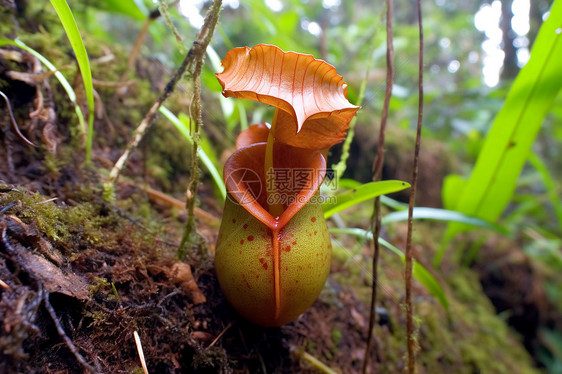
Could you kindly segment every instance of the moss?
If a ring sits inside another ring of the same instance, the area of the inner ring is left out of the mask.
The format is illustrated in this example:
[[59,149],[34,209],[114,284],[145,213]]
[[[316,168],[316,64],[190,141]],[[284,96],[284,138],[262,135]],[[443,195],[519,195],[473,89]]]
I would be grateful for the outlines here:
[[150,151],[146,158],[147,169],[154,181],[163,187],[164,191],[173,191],[184,190],[189,183],[189,179],[191,167],[191,147],[186,139],[179,134],[178,130],[166,120],[156,122],[149,135],[150,143]]
[[89,292],[91,297],[93,297],[96,293],[101,292],[105,292],[111,287],[111,283],[106,280],[108,279],[97,277],[95,277],[91,282],[89,288]]
[[63,223],[63,214],[52,201],[38,193],[30,194],[22,192],[18,189],[14,189],[9,192],[0,194],[0,207],[6,208],[11,205],[11,208],[6,210],[7,213],[15,213],[25,223],[35,223],[41,232],[54,241],[59,242],[69,237],[69,233],[67,228]]
[[110,227],[114,230],[119,230],[122,219],[102,206],[92,203],[82,203],[72,207],[58,205],[56,201],[37,193],[30,194],[18,191],[13,191],[0,194],[0,207],[13,206],[6,212],[15,214],[26,224],[35,224],[43,235],[69,256],[86,246],[103,247],[107,250],[118,247],[117,241],[122,232],[103,230]]
[[421,362],[428,372],[441,372],[444,366],[448,366],[457,373],[471,373],[476,372],[505,374],[522,373],[537,373],[528,354],[501,318],[495,314],[494,309],[489,300],[485,297],[475,274],[469,270],[459,270],[447,280],[454,290],[454,294],[449,296],[452,318],[450,324],[444,323],[445,317],[440,309],[428,304],[418,309],[418,315],[422,321],[420,341],[424,346],[420,356]]
[[332,342],[334,346],[340,345],[339,344],[342,339],[342,333],[340,329],[336,328],[332,330],[331,337]]
[[[470,374],[475,372],[505,374],[530,374],[540,372],[534,368],[531,358],[518,339],[500,316],[496,315],[493,306],[483,292],[476,273],[468,269],[457,269],[454,274],[445,280],[439,280],[446,292],[450,305],[450,320],[438,302],[428,295],[427,291],[416,282],[414,284],[416,322],[419,326],[417,340],[420,347],[417,355],[420,372],[433,373],[449,373]],[[379,273],[379,294],[377,306],[387,309],[390,317],[390,326],[375,325],[375,333],[381,354],[384,359],[379,368],[380,373],[394,373],[403,370],[406,352],[405,314],[402,305],[404,296],[403,285],[403,265],[397,257],[383,249],[381,255]],[[370,257],[359,261],[351,261],[347,249],[349,242],[344,245],[334,246],[339,269],[330,276],[348,290],[353,290],[364,304],[368,305],[370,298],[370,282],[365,276],[370,268]],[[421,235],[432,226],[424,223],[416,226]],[[424,241],[432,240],[430,232]]]

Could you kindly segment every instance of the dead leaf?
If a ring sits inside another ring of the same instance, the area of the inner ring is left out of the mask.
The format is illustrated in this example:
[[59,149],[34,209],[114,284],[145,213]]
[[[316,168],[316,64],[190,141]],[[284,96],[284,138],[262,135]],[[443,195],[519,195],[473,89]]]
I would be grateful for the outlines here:
[[185,263],[179,263],[179,262],[172,265],[170,273],[173,281],[176,283],[185,291],[190,295],[193,303],[197,305],[206,302],[206,298],[199,288],[193,276],[191,269],[189,265]]
[[66,274],[58,267],[43,257],[38,255],[33,254],[25,250],[19,251],[20,263],[26,271],[36,279],[41,280],[49,293],[61,293],[82,300],[88,299],[89,295],[89,286],[86,280],[79,276],[70,272]]

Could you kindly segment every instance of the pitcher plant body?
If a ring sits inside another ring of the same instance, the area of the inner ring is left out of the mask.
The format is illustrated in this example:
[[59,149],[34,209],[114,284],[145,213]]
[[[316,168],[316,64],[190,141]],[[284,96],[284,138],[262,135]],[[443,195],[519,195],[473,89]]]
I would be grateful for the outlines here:
[[244,47],[229,51],[222,63],[225,70],[217,75],[225,97],[245,98],[269,104],[276,108],[271,126],[260,124],[251,126],[239,135],[236,142],[237,149],[225,164],[223,175],[228,193],[216,247],[215,266],[218,280],[228,301],[241,316],[261,326],[279,326],[294,320],[310,306],[318,296],[329,274],[331,255],[331,243],[323,213],[319,190],[326,173],[325,155],[331,146],[344,140],[349,123],[359,108],[347,101],[347,85],[331,65],[310,55],[282,51],[277,46],[259,45],[252,48]]

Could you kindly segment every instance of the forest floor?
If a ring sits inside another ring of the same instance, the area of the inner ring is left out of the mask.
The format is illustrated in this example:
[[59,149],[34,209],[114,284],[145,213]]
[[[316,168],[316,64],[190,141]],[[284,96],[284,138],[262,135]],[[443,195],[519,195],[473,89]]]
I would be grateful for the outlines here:
[[[199,194],[198,229],[204,243],[193,245],[185,262],[175,256],[186,217],[182,200],[189,178],[189,148],[163,118],[157,120],[116,185],[113,201],[102,198],[107,172],[123,150],[131,132],[157,96],[169,72],[145,60],[138,63],[127,92],[118,93],[114,84],[122,72],[126,54],[121,48],[87,40],[95,76],[105,77],[95,88],[99,94],[92,164],[85,166],[73,106],[54,77],[35,78],[41,65],[34,57],[14,47],[0,48],[0,88],[9,99],[20,131],[37,146],[29,146],[17,135],[5,104],[0,104],[0,295],[0,373],[103,373],[142,372],[134,332],[138,332],[150,373],[322,373],[318,360],[337,373],[359,373],[364,355],[371,283],[369,245],[344,236],[334,237],[334,253],[331,274],[317,302],[297,320],[279,328],[261,328],[243,320],[228,305],[218,285],[213,266],[213,252],[222,210],[209,181],[204,179]],[[539,373],[529,352],[534,352],[538,327],[552,321],[536,269],[522,253],[506,250],[518,244],[492,236],[484,246],[483,254],[471,268],[457,268],[446,261],[441,271],[431,271],[445,290],[451,307],[448,313],[420,284],[414,284],[419,373]],[[372,354],[373,373],[396,373],[404,370],[406,348],[402,263],[391,254],[382,253],[379,314]],[[66,66],[65,75],[79,77],[70,55],[56,48],[59,38],[37,33],[26,40],[59,66]],[[443,226],[424,222],[416,224],[416,256],[428,269]],[[396,223],[383,234],[398,247],[402,246],[406,227]],[[367,228],[368,207],[360,207],[349,215],[349,224]],[[181,86],[167,104],[172,109],[187,108]],[[498,315],[489,298],[502,310],[509,310],[512,316]],[[80,79],[73,80],[76,91],[80,92]],[[210,98],[205,105],[219,105]],[[506,321],[521,329],[517,333]]]

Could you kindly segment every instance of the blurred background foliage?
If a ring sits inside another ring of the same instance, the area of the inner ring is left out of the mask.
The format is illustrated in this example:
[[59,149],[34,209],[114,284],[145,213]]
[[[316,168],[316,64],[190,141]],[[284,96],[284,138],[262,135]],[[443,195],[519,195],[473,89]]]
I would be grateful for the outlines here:
[[[490,127],[519,71],[527,61],[539,28],[548,15],[553,0],[511,0],[499,1],[423,0],[425,43],[425,101],[422,149],[422,175],[418,205],[440,207],[442,181],[450,174],[469,176]],[[334,65],[347,82],[350,101],[355,102],[362,80],[367,82],[365,99],[358,115],[358,122],[345,177],[365,183],[371,180],[371,163],[376,150],[376,141],[385,88],[385,1],[364,0],[226,0],[203,74],[205,131],[218,154],[232,147],[239,131],[251,124],[271,120],[273,111],[253,102],[226,100],[220,95],[220,87],[213,74],[219,70],[220,59],[233,47],[272,43],[283,49],[309,53]],[[558,94],[533,145],[531,157],[518,180],[515,195],[499,222],[525,254],[542,264],[545,273],[553,275],[544,285],[549,301],[561,311],[562,290],[557,274],[562,274],[562,230],[560,197],[562,190],[562,95]],[[395,0],[394,39],[396,76],[389,116],[386,176],[409,180],[414,127],[417,119],[417,68],[418,50],[415,6],[411,1]],[[125,53],[133,45],[146,16],[159,5],[146,0],[68,0],[79,23],[86,31],[85,42],[91,58],[97,57],[99,47],[88,43],[88,34],[122,45]],[[210,2],[205,0],[181,0],[168,2],[169,17],[183,40],[176,40],[162,16],[150,25],[148,38],[142,47],[142,55],[171,71],[179,64],[194,38]],[[551,325],[540,332],[543,344],[536,355],[551,373],[562,372],[562,336],[557,325]],[[338,162],[341,150],[335,147],[328,164]],[[366,72],[371,58],[373,68]]]
[[[441,185],[448,174],[469,177],[484,140],[517,74],[527,61],[537,33],[552,4],[552,0],[521,0],[491,1],[431,0],[423,2],[425,42],[425,101],[422,149],[422,174],[418,205],[441,207]],[[233,47],[272,43],[283,49],[312,54],[334,65],[347,82],[350,101],[355,102],[361,82],[366,79],[367,87],[345,176],[365,183],[371,180],[371,163],[376,150],[376,142],[385,86],[385,2],[365,0],[226,0],[202,77],[205,88],[205,130],[214,143],[218,153],[232,146],[239,131],[251,124],[270,120],[273,111],[253,102],[225,100],[213,73],[220,71],[219,60]],[[562,187],[562,95],[558,94],[532,147],[532,156],[519,179],[513,200],[499,222],[527,255],[539,261],[552,273],[562,273],[560,202]],[[414,128],[417,116],[417,68],[418,50],[415,6],[411,1],[395,0],[394,39],[396,76],[389,116],[386,176],[409,180]],[[209,0],[181,0],[169,4],[170,18],[183,40],[174,39],[162,18],[149,27],[150,37],[143,47],[142,54],[172,70],[178,64],[201,25]],[[89,31],[125,46],[133,44],[143,19],[156,5],[149,1],[72,1],[71,5]],[[554,372],[562,372],[562,335],[553,328],[542,332],[541,362]],[[558,304],[562,296],[561,285],[555,281],[547,281],[545,285],[550,301]],[[341,150],[336,147],[330,156],[329,164],[339,161]],[[371,58],[373,68],[366,72]],[[99,13],[96,8],[111,11]]]
[[[523,0],[470,2],[437,0],[423,2],[425,38],[425,99],[424,136],[443,141],[461,162],[458,166],[462,175],[469,172],[494,117],[499,110],[513,79],[526,60],[536,34],[551,5],[551,0],[527,1]],[[384,2],[328,0],[229,0],[224,2],[220,25],[213,41],[213,47],[220,59],[230,49],[237,46],[251,46],[262,43],[276,45],[283,49],[312,54],[333,64],[348,83],[350,101],[354,102],[361,82],[364,78],[369,59],[374,59],[373,69],[368,73],[366,98],[359,116],[362,128],[375,129],[378,123],[384,95],[385,61]],[[417,104],[417,32],[415,8],[409,1],[399,0],[395,2],[395,33],[396,77],[390,116],[393,126],[411,130],[415,123]],[[133,45],[144,15],[156,7],[151,1],[69,0],[70,4],[88,31],[124,45]],[[173,23],[183,38],[181,42],[175,41],[162,19],[152,24],[149,30],[151,36],[143,47],[143,55],[158,60],[170,69],[178,64],[202,22],[202,16],[210,1],[198,0],[181,0],[169,8]],[[558,146],[562,138],[562,129],[556,125],[562,118],[562,100],[559,96],[541,131],[535,150],[547,163],[548,170],[555,177],[559,177],[562,164]],[[222,112],[209,114],[218,121],[228,120],[230,132],[241,125],[239,108],[230,103]],[[251,102],[242,102],[251,123],[271,118]],[[214,76],[216,67],[209,63],[203,80],[209,90],[219,91],[220,87]],[[524,26],[513,29],[510,23],[500,22],[500,15]],[[479,22],[496,27],[481,31]],[[98,8],[112,12],[97,12]],[[369,179],[368,173],[362,177]]]

